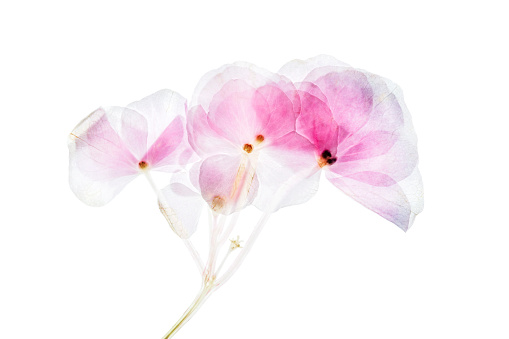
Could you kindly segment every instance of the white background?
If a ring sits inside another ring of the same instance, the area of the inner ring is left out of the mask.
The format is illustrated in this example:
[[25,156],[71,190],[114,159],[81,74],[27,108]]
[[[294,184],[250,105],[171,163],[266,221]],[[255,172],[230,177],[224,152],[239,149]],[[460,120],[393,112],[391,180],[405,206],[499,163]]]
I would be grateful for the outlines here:
[[34,338],[73,339],[85,338],[160,339],[193,299],[199,287],[199,275],[181,241],[172,232],[158,212],[150,187],[140,177],[104,208],[91,208],[78,201],[68,187],[67,135],[80,120],[100,105],[124,105],[167,87],[189,98],[200,75],[225,63],[244,59],[275,72],[285,61],[327,53],[352,65],[390,78],[403,88],[419,139],[420,162],[425,188],[425,209],[407,234],[350,199],[324,181],[319,194],[306,204],[275,213],[239,272],[211,298],[176,337],[181,338],[509,338],[509,252],[508,191],[508,87],[507,12],[499,1],[371,1],[261,1],[229,1],[82,1],[35,1],[3,2],[0,6],[1,197],[0,214],[0,339]]

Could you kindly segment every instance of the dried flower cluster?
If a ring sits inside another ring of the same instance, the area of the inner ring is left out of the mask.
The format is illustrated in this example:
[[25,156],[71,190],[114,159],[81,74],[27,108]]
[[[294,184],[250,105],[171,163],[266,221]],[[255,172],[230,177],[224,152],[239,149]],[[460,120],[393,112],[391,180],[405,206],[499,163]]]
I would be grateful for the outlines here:
[[[298,60],[289,62],[276,74],[246,63],[229,64],[208,73],[200,80],[189,106],[181,95],[169,90],[162,90],[126,107],[101,107],[84,119],[70,134],[70,185],[77,197],[89,205],[98,206],[106,204],[140,173],[148,179],[158,196],[159,208],[174,231],[187,245],[203,277],[203,287],[194,303],[164,338],[170,338],[194,313],[212,291],[223,284],[237,269],[270,215],[282,207],[305,203],[316,193],[322,171],[333,185],[363,205],[406,231],[422,208],[422,184],[417,165],[418,159],[415,134],[400,89],[388,79],[351,67],[325,55],[304,61]],[[264,214],[244,244],[239,238],[225,243],[235,227],[239,211],[250,205],[256,206]],[[201,211],[204,206],[210,210],[210,245],[208,259],[204,262],[189,240],[197,228]],[[149,173],[154,170],[172,173],[171,184],[159,191]],[[227,258],[230,266],[222,272]],[[229,257],[235,251],[236,257]]]

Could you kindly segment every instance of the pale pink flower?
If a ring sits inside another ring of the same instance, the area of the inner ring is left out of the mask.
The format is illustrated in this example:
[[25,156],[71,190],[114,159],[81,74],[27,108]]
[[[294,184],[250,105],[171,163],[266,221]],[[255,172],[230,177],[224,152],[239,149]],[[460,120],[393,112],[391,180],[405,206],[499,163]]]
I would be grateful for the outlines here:
[[87,117],[71,132],[68,143],[70,154],[70,186],[79,199],[90,205],[99,206],[106,204],[140,173],[154,169],[167,172],[174,172],[186,165],[192,152],[186,141],[185,123],[186,101],[182,96],[169,90],[162,90],[125,107],[101,107]]
[[354,69],[329,57],[320,56],[306,61],[296,60],[285,65],[279,72],[297,82],[301,99],[301,110],[297,123],[297,131],[311,141],[315,147],[315,169],[325,169],[327,177],[334,185],[357,201],[403,229],[407,230],[423,206],[421,177],[417,168],[418,159],[415,133],[400,89],[390,81],[370,73]]
[[[265,210],[270,208],[266,204],[281,184],[300,170],[312,159],[310,151],[312,147],[310,142],[295,132],[295,123],[300,107],[299,97],[292,83],[285,78],[245,63],[239,63],[231,65],[227,65],[204,76],[197,87],[193,101],[194,106],[189,110],[188,123],[189,142],[196,152],[204,159],[200,168],[199,183],[202,195],[211,208],[222,213],[231,213],[233,206],[244,207],[256,196],[255,205]],[[299,197],[291,197],[284,202],[287,204],[298,203]]]

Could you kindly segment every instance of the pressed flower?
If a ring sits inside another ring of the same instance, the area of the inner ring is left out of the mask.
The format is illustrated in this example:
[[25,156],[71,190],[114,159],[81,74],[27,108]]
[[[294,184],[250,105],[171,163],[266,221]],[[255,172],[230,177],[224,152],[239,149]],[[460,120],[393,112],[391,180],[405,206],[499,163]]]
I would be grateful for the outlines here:
[[[202,277],[202,286],[195,300],[163,338],[172,338],[195,313],[208,297],[237,271],[273,212],[282,207],[303,203],[312,197],[317,190],[322,170],[331,183],[360,203],[405,230],[411,226],[414,218],[422,209],[422,184],[417,165],[418,159],[415,133],[400,89],[387,79],[351,67],[327,55],[305,60],[295,60],[284,66],[279,73],[272,73],[247,63],[226,65],[205,75],[196,87],[190,110],[186,111],[186,100],[174,92],[164,90],[124,107],[99,108],[79,124],[69,138],[71,188],[80,199],[89,204],[99,206],[108,202],[139,174],[144,174],[157,195],[160,210],[173,230],[183,241],[194,260]],[[202,209],[206,204],[209,208],[209,230],[208,255],[205,262],[190,240],[197,229]],[[263,212],[246,237],[247,230],[236,228],[241,210],[252,203]],[[168,186],[159,191],[152,179],[151,169],[173,173]]]
[[71,132],[68,143],[70,154],[70,186],[78,198],[89,205],[98,206],[106,204],[139,174],[153,169],[168,172],[174,172],[183,168],[191,157],[192,151],[186,142],[185,122],[186,100],[178,94],[169,90],[162,90],[125,107],[101,107],[88,116]]

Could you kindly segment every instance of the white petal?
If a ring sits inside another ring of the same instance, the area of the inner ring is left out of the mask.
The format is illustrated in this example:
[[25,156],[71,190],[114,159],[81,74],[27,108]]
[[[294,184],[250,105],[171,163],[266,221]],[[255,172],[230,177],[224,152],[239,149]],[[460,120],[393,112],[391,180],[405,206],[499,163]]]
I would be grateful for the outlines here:
[[146,120],[136,112],[128,109],[117,107],[99,108],[82,121],[71,133],[69,137],[69,180],[71,188],[79,199],[92,206],[103,206],[122,190],[124,186],[138,175],[138,160],[135,153],[143,153],[144,141],[146,141]]
[[297,133],[293,132],[281,138],[271,145],[261,149],[256,170],[256,174],[260,183],[257,196],[253,204],[262,211],[269,212],[273,212],[282,207],[299,204],[306,202],[317,192],[320,175],[320,171],[314,153],[314,147],[308,140]]
[[196,230],[204,203],[202,196],[182,183],[174,182],[169,185],[162,190],[164,201],[159,201],[160,210],[167,220],[173,231],[181,238],[186,239],[190,237]]

